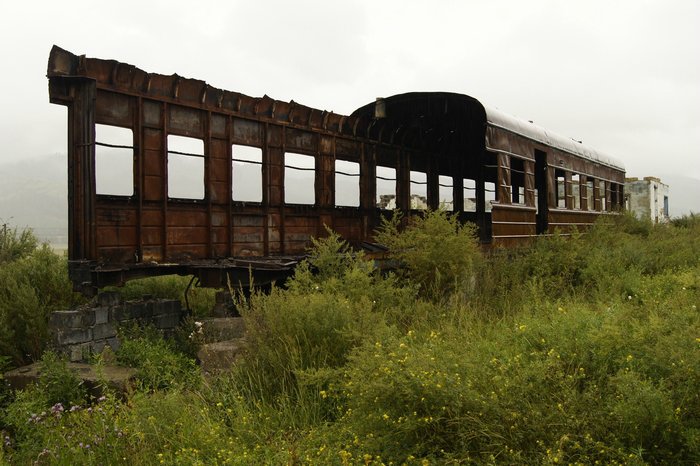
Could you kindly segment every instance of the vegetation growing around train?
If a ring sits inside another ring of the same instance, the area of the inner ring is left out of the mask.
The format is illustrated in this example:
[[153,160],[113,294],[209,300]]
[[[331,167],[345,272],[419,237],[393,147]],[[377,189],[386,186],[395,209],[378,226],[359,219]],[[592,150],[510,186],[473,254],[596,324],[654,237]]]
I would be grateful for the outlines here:
[[[134,333],[117,359],[139,367],[141,384],[123,399],[110,394],[94,400],[84,393],[59,359],[50,353],[44,355],[45,376],[37,386],[18,393],[2,393],[3,460],[18,464],[361,464],[694,464],[700,462],[700,283],[700,223],[692,216],[668,226],[656,226],[623,216],[584,235],[543,237],[526,249],[496,251],[485,259],[476,247],[470,229],[461,228],[442,212],[433,212],[398,236],[392,247],[407,266],[405,275],[380,275],[359,255],[352,255],[336,235],[316,241],[309,266],[300,267],[287,286],[241,300],[240,305],[249,329],[249,352],[231,373],[204,383],[189,355],[146,330]],[[28,312],[18,313],[16,303],[25,300],[47,306],[71,300],[64,274],[60,286],[49,286],[66,263],[38,248],[24,257],[1,264],[3,277],[14,276],[14,282],[1,281],[0,306],[3,330],[14,320],[41,319]],[[4,357],[15,358],[20,333],[0,335]],[[424,273],[428,266],[440,271],[440,275]],[[34,291],[20,292],[28,282]]]

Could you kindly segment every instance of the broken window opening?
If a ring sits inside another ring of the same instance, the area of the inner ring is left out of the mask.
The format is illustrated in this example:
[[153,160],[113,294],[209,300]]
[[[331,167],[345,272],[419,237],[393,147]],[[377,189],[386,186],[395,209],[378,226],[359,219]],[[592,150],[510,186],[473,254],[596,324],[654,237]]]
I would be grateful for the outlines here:
[[296,204],[315,205],[315,157],[308,155],[288,152],[284,154],[285,172],[285,204]]
[[450,211],[454,211],[454,181],[452,177],[444,175],[439,175],[438,181],[439,201],[439,208],[443,210]]
[[513,204],[525,204],[524,185],[525,169],[523,160],[515,157],[511,157],[510,162],[511,186],[512,199],[511,200]]
[[262,149],[257,147],[238,145],[232,145],[232,198],[234,201],[253,202],[262,202],[263,198],[262,173]]
[[606,196],[606,181],[602,180],[599,180],[598,185],[600,204],[600,210],[603,211],[607,211]]
[[587,178],[586,185],[587,211],[591,211],[595,210],[594,183],[594,180],[591,178]]
[[572,208],[576,210],[580,210],[581,206],[581,202],[580,175],[575,173],[571,177],[571,182],[572,202],[573,200]]
[[376,206],[381,209],[392,210],[396,209],[396,170],[397,169],[383,166],[376,166]]
[[341,160],[335,160],[335,206],[359,207],[360,203],[360,165],[356,162]]
[[463,178],[463,211],[468,212],[476,212],[476,184],[475,180],[471,179]]
[[202,200],[205,196],[205,190],[204,175],[205,171],[204,148],[204,141],[200,139],[169,134],[167,138],[168,198]]
[[95,192],[99,195],[132,196],[134,192],[134,182],[133,175],[134,157],[133,134],[132,129],[107,125],[95,124]]
[[410,171],[410,210],[425,210],[428,208],[427,197],[427,174],[424,172],[414,171]]
[[566,208],[566,179],[564,171],[560,170],[555,170],[556,186],[556,207],[561,208]]

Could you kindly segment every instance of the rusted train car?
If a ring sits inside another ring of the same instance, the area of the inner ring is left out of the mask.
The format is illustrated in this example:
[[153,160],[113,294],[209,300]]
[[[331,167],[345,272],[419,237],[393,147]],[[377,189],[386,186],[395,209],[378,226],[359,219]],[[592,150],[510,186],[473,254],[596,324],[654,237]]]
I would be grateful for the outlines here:
[[211,87],[202,81],[149,73],[122,62],[77,56],[54,45],[48,63],[50,102],[68,107],[69,267],[74,287],[85,292],[133,278],[163,274],[194,274],[203,285],[218,287],[230,281],[246,284],[251,273],[259,284],[286,276],[304,253],[311,237],[324,235],[326,225],[357,246],[372,249],[373,231],[393,208],[410,214],[425,209],[443,208],[455,212],[461,220],[477,223],[482,243],[508,246],[544,233],[588,225],[599,216],[622,209],[625,171],[622,164],[582,144],[485,106],[471,96],[449,93],[407,93],[375,101],[346,116],[264,97],[256,98]]

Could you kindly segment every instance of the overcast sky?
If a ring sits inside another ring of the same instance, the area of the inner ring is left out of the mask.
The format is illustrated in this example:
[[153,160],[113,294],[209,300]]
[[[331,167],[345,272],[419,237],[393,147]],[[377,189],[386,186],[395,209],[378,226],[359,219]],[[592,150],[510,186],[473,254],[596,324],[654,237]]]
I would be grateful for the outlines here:
[[695,0],[425,1],[234,1],[126,1],[114,2],[65,0],[49,2],[5,2],[0,20],[0,47],[3,67],[0,76],[0,134],[3,142],[0,162],[66,153],[66,108],[48,103],[46,64],[53,43],[74,53],[101,58],[113,58],[152,72],[202,79],[214,86],[254,96],[268,96],[346,114],[378,97],[411,91],[449,91],[470,95],[491,106],[583,142],[624,162],[629,176],[682,175],[700,179],[700,2]]

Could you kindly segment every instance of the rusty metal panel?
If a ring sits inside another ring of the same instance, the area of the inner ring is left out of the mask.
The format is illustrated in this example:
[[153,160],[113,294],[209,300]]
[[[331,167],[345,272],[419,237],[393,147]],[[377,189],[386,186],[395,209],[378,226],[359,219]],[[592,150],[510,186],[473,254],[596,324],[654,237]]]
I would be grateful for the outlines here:
[[[395,169],[395,206],[408,213],[410,205],[410,171],[425,172],[427,203],[435,209],[439,204],[439,175],[453,177],[454,207],[464,209],[462,178],[476,180],[476,211],[457,213],[461,219],[478,222],[481,240],[503,245],[534,235],[534,149],[547,153],[546,165],[568,174],[567,195],[571,196],[571,173],[605,182],[607,211],[618,209],[623,201],[624,170],[593,152],[551,137],[557,144],[547,145],[548,133],[529,134],[519,123],[504,118],[500,126],[480,102],[468,96],[448,93],[406,93],[381,100],[382,112],[376,113],[375,104],[369,104],[346,116],[287,102],[217,89],[199,80],[148,73],[125,63],[78,56],[54,46],[47,67],[50,101],[68,107],[69,266],[76,290],[124,282],[130,278],[169,273],[193,273],[210,286],[224,286],[228,275],[247,281],[249,266],[264,281],[286,276],[306,250],[313,236],[325,235],[325,225],[334,229],[353,244],[368,244],[382,217],[391,213],[376,207],[376,166]],[[133,151],[133,195],[96,195],[95,185],[95,123],[131,129],[134,143],[120,146]],[[172,199],[169,192],[169,165],[173,152],[166,151],[170,134],[201,139],[205,152],[195,155],[203,161],[203,199]],[[262,202],[243,202],[232,199],[232,147],[235,143],[261,149]],[[315,205],[285,205],[285,152],[306,154],[315,157]],[[335,160],[359,163],[359,207],[335,207]],[[554,226],[588,224],[596,218],[596,211],[576,212],[553,206],[554,170],[550,170],[542,195],[550,198],[550,220]],[[511,155],[524,159],[522,179],[526,205],[511,204]],[[495,183],[500,201],[491,214],[485,209],[486,183]]]

